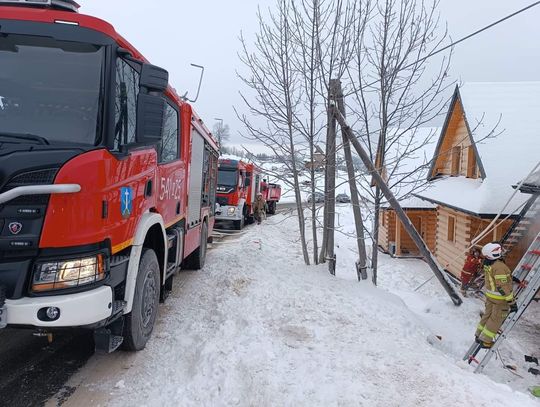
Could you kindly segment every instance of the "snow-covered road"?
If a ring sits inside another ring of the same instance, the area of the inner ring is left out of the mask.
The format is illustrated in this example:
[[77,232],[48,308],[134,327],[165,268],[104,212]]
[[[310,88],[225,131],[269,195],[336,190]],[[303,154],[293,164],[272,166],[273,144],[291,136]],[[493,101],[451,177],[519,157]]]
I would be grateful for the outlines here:
[[[403,406],[538,406],[537,402],[526,394],[513,391],[509,386],[496,383],[486,376],[473,374],[468,366],[449,353],[429,345],[425,337],[434,333],[426,322],[399,297],[369,284],[331,277],[324,267],[305,267],[296,242],[296,224],[293,218],[277,215],[267,220],[263,226],[252,228],[238,239],[220,244],[208,253],[207,266],[201,272],[183,272],[176,279],[173,295],[160,310],[160,319],[147,349],[136,354],[117,352],[111,355],[96,355],[68,384],[64,406]],[[449,299],[437,299],[438,310],[445,308]],[[411,307],[416,301],[406,301]]]

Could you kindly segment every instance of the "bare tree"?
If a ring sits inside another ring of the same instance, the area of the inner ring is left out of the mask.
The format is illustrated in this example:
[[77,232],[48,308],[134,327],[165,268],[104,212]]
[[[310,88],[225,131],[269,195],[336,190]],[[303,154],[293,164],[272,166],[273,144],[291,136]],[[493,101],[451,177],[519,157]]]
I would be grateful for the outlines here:
[[[436,132],[420,133],[416,129],[427,125],[442,114],[447,101],[448,89],[452,84],[448,79],[450,53],[440,58],[436,70],[432,72],[433,62],[422,58],[441,46],[447,40],[447,33],[440,23],[440,18],[437,12],[439,0],[379,0],[376,5],[369,24],[356,34],[360,41],[356,50],[355,66],[349,69],[352,91],[357,103],[350,109],[356,110],[359,123],[355,127],[361,126],[360,137],[365,144],[378,171],[395,188],[407,179],[417,182],[423,173],[415,169],[406,174],[399,172],[403,162],[411,158],[436,136]],[[379,214],[383,194],[377,186],[373,192],[368,187],[364,191],[371,194],[374,205],[372,262],[373,282],[377,283]],[[400,152],[388,159],[391,153]]]
[[[301,101],[300,92],[300,76],[291,63],[293,58],[298,51],[296,43],[292,39],[291,0],[278,0],[275,10],[270,12],[266,23],[260,10],[258,11],[259,30],[254,44],[255,50],[251,53],[245,40],[241,37],[243,49],[239,57],[247,70],[247,74],[239,75],[244,83],[254,94],[254,98],[249,98],[242,94],[243,100],[251,116],[237,113],[246,130],[244,136],[258,141],[268,147],[277,157],[295,157],[301,148],[302,140],[296,129],[296,119]],[[310,264],[305,234],[305,220],[299,180],[299,170],[297,161],[293,158],[285,163],[290,172],[295,193],[302,250],[305,263]],[[264,127],[254,124],[253,118],[265,123]]]
[[[240,116],[246,127],[248,137],[256,139],[274,151],[277,157],[282,157],[291,174],[295,190],[300,187],[295,177],[301,169],[299,161],[290,159],[299,155],[312,165],[306,168],[310,176],[309,192],[313,197],[317,191],[315,163],[316,146],[327,133],[328,88],[330,79],[343,77],[355,54],[354,35],[360,22],[366,20],[359,0],[278,0],[276,10],[268,16],[269,23],[265,23],[259,11],[260,32],[255,43],[255,51],[250,54],[244,40],[241,58],[250,73],[241,78],[255,94],[255,98],[243,97],[252,117]],[[312,256],[315,264],[326,257],[323,249],[319,258],[318,231],[319,223],[316,202],[312,199],[311,208]],[[253,116],[263,117],[268,124],[265,129],[253,125]],[[324,189],[328,192],[328,179]],[[298,190],[297,200],[302,200]],[[302,222],[305,228],[305,218]]]
[[221,120],[220,122],[214,124],[213,129],[213,133],[214,135],[217,139],[220,146],[223,146],[230,138],[230,129],[228,124],[224,124]]
[[[317,144],[321,143],[321,137],[326,135],[328,130],[327,117],[328,96],[330,80],[335,77],[340,78],[346,73],[347,67],[354,57],[354,35],[357,26],[365,17],[360,6],[361,2],[354,0],[302,0],[295,2],[291,2],[293,19],[295,28],[291,34],[300,52],[293,57],[293,63],[301,79],[302,99],[301,117],[296,118],[297,129],[304,137],[307,143],[309,162],[314,163]],[[328,228],[323,228],[323,245],[319,259],[317,230],[318,222],[318,214],[314,198],[311,204],[311,217],[313,260],[315,264],[326,259],[325,244]],[[311,164],[309,168],[310,176],[310,193],[313,197],[316,192],[316,179],[315,166]],[[325,192],[329,193],[330,182],[325,178]],[[325,205],[325,223],[327,227],[328,216]],[[327,152],[327,159],[331,154],[335,155],[335,151]]]

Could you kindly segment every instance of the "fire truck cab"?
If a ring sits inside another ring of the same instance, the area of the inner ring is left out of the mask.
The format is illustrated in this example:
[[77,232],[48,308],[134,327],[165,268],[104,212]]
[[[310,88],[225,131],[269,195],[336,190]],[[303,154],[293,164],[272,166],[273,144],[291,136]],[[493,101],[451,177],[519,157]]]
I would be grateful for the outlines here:
[[172,287],[172,279],[179,268],[200,269],[205,263],[206,245],[213,228],[219,149],[210,132],[188,104],[168,85],[168,71],[151,64],[109,24],[99,19],[77,13],[78,4],[71,0],[0,0],[0,329],[6,326],[32,328],[45,336],[61,328],[81,327],[94,330],[97,348],[110,352],[122,344],[129,350],[143,349],[152,333],[159,301],[164,300]]
[[262,179],[260,171],[253,163],[246,163],[240,160],[224,159],[219,159],[219,165],[217,195],[217,201],[220,206],[220,213],[216,217],[216,221],[229,221],[233,222],[235,229],[242,230],[246,222],[252,224],[254,220],[253,203],[257,195],[261,190],[261,183]]

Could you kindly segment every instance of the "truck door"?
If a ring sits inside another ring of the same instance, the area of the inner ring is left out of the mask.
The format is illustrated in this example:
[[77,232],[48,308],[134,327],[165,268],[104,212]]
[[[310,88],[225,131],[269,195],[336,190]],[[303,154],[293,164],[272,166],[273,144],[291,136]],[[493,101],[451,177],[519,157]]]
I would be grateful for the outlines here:
[[204,160],[205,142],[203,136],[195,129],[192,130],[191,151],[191,156],[189,170],[189,181],[188,204],[188,217],[187,219],[188,227],[191,228],[201,223],[201,207],[203,183],[203,172]]
[[172,102],[168,101],[166,108],[163,130],[163,137],[158,147],[158,154],[159,166],[157,184],[156,188],[158,205],[159,210],[163,217],[165,224],[169,224],[181,218],[185,209],[181,198],[184,196],[185,184],[185,165],[180,159],[181,154],[180,147],[180,116],[178,110]]

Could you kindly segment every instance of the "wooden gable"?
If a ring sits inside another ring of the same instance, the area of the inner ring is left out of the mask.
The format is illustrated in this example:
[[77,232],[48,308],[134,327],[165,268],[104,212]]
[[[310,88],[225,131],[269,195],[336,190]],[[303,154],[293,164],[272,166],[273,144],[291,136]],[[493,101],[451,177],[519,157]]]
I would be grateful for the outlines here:
[[456,89],[435,153],[433,161],[428,177],[429,181],[440,176],[462,176],[475,179],[480,178],[485,178],[476,147],[473,142],[470,129],[468,125],[458,89]]

